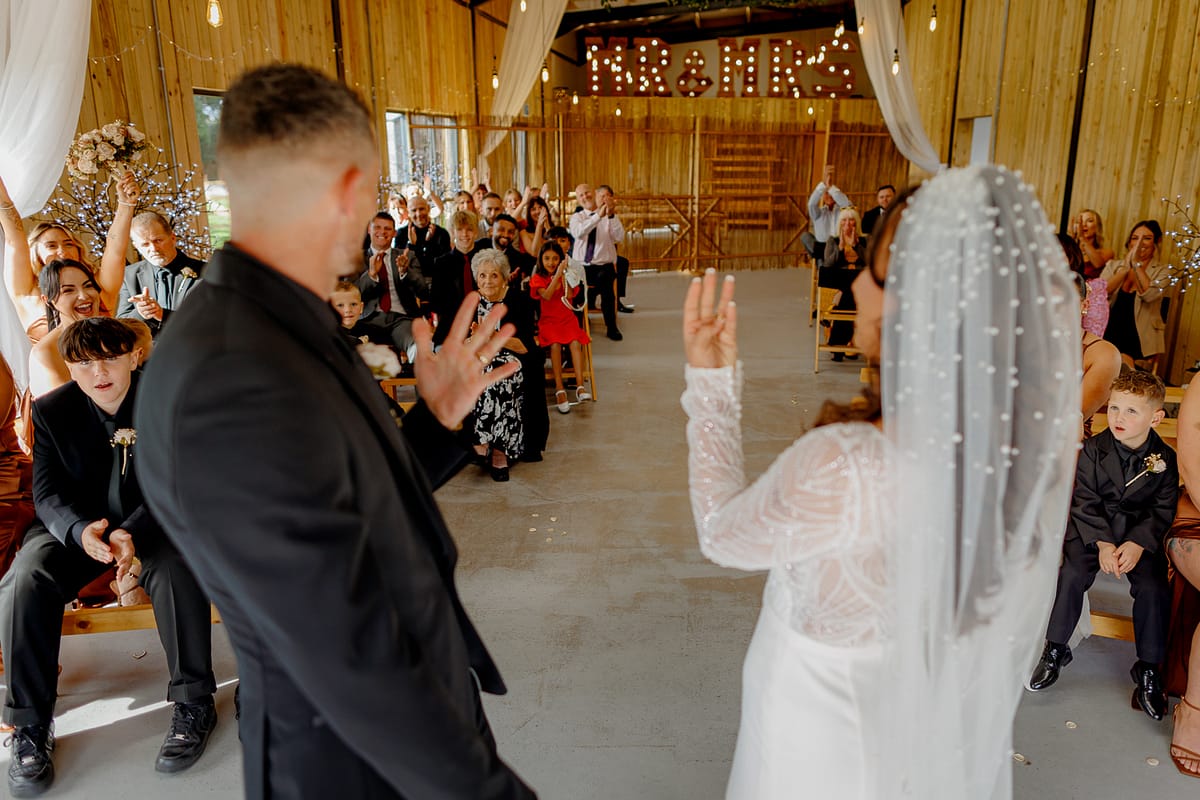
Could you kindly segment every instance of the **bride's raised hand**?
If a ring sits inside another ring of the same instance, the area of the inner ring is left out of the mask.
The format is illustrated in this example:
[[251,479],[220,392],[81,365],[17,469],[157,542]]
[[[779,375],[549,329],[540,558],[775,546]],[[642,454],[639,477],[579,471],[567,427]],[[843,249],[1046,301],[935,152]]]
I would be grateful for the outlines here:
[[728,274],[722,282],[720,297],[714,310],[717,279],[716,271],[710,268],[702,278],[693,279],[687,291],[683,312],[683,334],[685,354],[688,364],[693,367],[716,368],[735,365],[737,358],[736,331],[736,305],[733,300],[734,290],[734,277]]

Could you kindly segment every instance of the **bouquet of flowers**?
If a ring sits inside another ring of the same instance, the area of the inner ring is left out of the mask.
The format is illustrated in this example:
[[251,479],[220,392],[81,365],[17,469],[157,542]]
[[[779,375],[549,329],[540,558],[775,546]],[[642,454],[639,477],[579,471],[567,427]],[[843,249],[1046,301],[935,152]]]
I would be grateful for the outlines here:
[[67,168],[72,177],[80,180],[95,176],[104,167],[114,179],[120,177],[130,169],[131,162],[138,160],[146,147],[145,134],[137,130],[132,123],[118,120],[93,130],[79,135],[70,148],[66,161]]
[[386,379],[395,377],[401,370],[401,364],[399,358],[393,349],[385,345],[363,342],[357,346],[357,351],[377,379]]

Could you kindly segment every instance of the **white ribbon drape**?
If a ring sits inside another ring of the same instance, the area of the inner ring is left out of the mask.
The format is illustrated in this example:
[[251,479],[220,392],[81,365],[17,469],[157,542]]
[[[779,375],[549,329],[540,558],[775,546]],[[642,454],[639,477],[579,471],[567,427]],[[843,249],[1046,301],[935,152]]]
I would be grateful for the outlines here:
[[[86,76],[91,16],[91,0],[0,0],[0,173],[22,217],[38,212],[50,197],[63,172],[65,156],[77,126]],[[8,292],[0,292],[0,348],[21,387],[27,384],[28,341]],[[5,259],[0,247],[0,269]]]
[[[513,3],[505,36],[503,49],[498,70],[499,86],[494,95],[491,111],[497,125],[508,126],[519,113],[540,77],[541,69],[556,35],[567,0],[526,0],[526,11],[520,11],[518,2]],[[485,138],[480,153],[483,160],[496,149],[507,135],[507,130],[490,130]]]
[[[904,156],[927,172],[936,173],[943,167],[924,129],[916,102],[907,54],[900,0],[855,0],[857,19],[864,29],[859,38],[863,57],[877,100],[894,143]],[[897,75],[892,74],[893,59],[898,51],[901,69]]]

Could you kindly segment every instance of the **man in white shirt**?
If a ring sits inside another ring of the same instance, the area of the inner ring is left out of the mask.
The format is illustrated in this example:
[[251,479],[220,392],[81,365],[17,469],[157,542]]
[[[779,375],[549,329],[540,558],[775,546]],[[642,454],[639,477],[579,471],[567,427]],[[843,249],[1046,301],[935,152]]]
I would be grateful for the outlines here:
[[808,201],[808,209],[812,234],[815,239],[815,260],[821,265],[827,240],[837,237],[837,219],[839,211],[851,205],[847,196],[834,184],[835,166],[831,164],[825,166],[822,180],[815,188]]
[[615,214],[616,202],[611,189],[603,184],[597,191],[587,184],[580,184],[576,189],[576,197],[582,208],[570,217],[569,230],[575,241],[572,256],[584,265],[591,293],[598,297],[609,340],[620,341],[624,338],[617,327],[614,283],[616,276],[615,266],[617,257],[616,246],[624,240],[624,227]]

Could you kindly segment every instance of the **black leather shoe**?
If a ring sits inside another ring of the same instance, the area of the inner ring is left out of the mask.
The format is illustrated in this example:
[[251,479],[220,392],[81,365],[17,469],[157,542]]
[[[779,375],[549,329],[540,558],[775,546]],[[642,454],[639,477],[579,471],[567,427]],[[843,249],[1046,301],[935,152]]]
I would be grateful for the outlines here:
[[8,772],[8,786],[11,796],[22,798],[39,796],[49,788],[55,778],[51,754],[56,744],[51,725],[32,725],[16,728],[6,743],[12,750]]
[[607,338],[614,341],[622,341],[624,337],[619,331],[615,330],[607,331]]
[[213,699],[194,703],[175,702],[171,723],[166,737],[160,749],[155,766],[156,771],[164,773],[175,773],[189,768],[200,758],[206,747],[209,737],[217,722],[217,716]]
[[1161,721],[1165,716],[1167,704],[1167,700],[1159,670],[1155,666],[1139,661],[1131,670],[1130,674],[1137,686],[1133,693],[1131,705],[1134,710],[1141,710],[1154,720]]
[[635,311],[634,307],[619,303],[618,308],[619,313],[631,314]]
[[510,480],[509,471],[509,466],[502,466],[490,466],[490,473],[494,482],[506,482]]
[[1067,666],[1074,658],[1068,645],[1047,642],[1040,660],[1029,682],[1029,688],[1034,691],[1038,691],[1048,688],[1057,681],[1061,669]]
[[521,455],[519,459],[521,462],[534,463],[542,462],[544,458],[541,452],[529,452]]
[[846,355],[840,352],[836,352],[832,354],[832,362],[843,362]]

